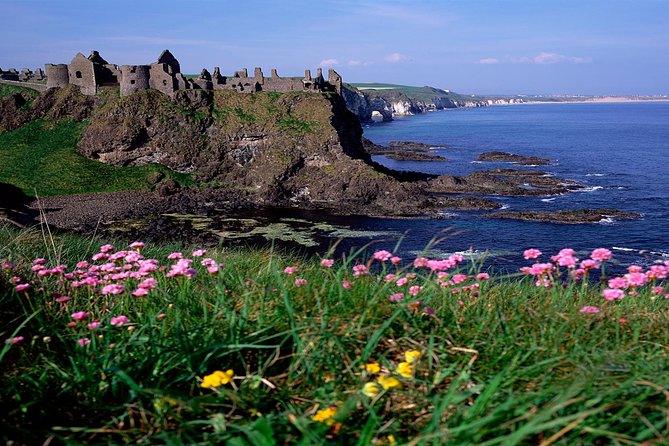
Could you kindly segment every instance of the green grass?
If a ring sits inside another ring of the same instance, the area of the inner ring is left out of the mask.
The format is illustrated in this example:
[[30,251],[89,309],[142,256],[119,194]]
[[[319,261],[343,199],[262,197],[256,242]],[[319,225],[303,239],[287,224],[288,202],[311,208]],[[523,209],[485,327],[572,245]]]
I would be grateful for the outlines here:
[[[77,261],[89,258],[103,241],[67,235],[51,241],[38,232],[0,228],[0,258],[17,264],[15,270],[4,270],[0,278],[0,339],[24,335],[24,342],[0,349],[0,417],[3,439],[42,444],[48,438],[68,443],[106,444],[139,443],[264,445],[275,444],[388,444],[389,434],[400,444],[505,445],[668,444],[669,344],[667,298],[652,299],[646,286],[637,297],[607,303],[600,295],[600,286],[573,284],[546,289],[535,287],[531,281],[513,277],[481,282],[479,289],[453,294],[454,286],[440,287],[434,275],[410,266],[400,268],[373,262],[372,274],[354,278],[350,267],[367,260],[354,256],[338,259],[331,270],[318,265],[319,258],[295,259],[267,250],[213,250],[206,255],[226,263],[217,275],[209,275],[195,258],[196,277],[165,278],[165,272],[154,272],[158,285],[147,297],[105,296],[85,288],[73,288],[59,275],[42,277],[40,285],[30,267],[33,258],[46,257],[48,268],[65,262],[71,271]],[[403,386],[371,397],[361,394],[364,385],[377,379],[360,368],[369,362],[378,362],[386,375],[398,376],[395,370],[409,349],[422,352],[410,378],[399,377]],[[403,276],[416,272],[409,284],[424,286],[417,296],[395,304],[388,299],[399,287],[382,279],[390,272]],[[216,370],[233,370],[236,384],[202,389],[201,379]],[[90,311],[88,321],[99,320],[103,325],[91,333],[82,322],[69,327],[74,311]],[[141,253],[169,266],[166,257],[176,246],[145,247]],[[316,412],[328,407],[337,408],[332,425],[312,420]],[[9,279],[16,274],[33,286],[28,292],[16,293]],[[110,326],[111,317],[123,314],[131,320],[127,327]],[[600,314],[580,314],[582,305],[600,305]],[[65,305],[53,301],[64,293],[72,298]],[[299,268],[292,276],[283,272],[290,264]],[[79,347],[76,340],[90,337],[90,345]],[[296,276],[308,280],[308,285],[295,286]],[[134,289],[136,280],[128,279],[127,288]],[[422,311],[426,305],[434,311],[433,316]]]
[[41,196],[95,192],[141,189],[147,189],[151,186],[148,180],[149,175],[154,172],[162,172],[182,184],[190,186],[191,182],[188,175],[175,173],[163,166],[155,164],[136,167],[117,167],[90,160],[79,154],[76,147],[86,123],[69,120],[63,120],[56,122],[37,120],[14,131],[0,134],[0,183],[9,183],[22,189],[26,195],[32,196],[36,193]]
[[38,96],[39,92],[35,90],[29,88],[12,85],[6,84],[0,84],[0,98],[13,95],[19,93],[23,95],[28,98],[34,98]]

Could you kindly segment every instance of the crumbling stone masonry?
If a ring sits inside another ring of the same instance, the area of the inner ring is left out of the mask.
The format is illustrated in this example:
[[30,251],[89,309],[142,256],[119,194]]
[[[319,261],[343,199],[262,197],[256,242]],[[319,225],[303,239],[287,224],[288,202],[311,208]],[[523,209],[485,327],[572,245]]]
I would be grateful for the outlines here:
[[[255,68],[253,76],[249,76],[247,69],[243,69],[230,76],[221,76],[219,67],[214,68],[213,75],[204,68],[197,78],[189,79],[180,72],[180,64],[168,50],[164,50],[155,63],[148,65],[124,65],[120,67],[109,63],[95,50],[87,57],[79,52],[69,64],[46,64],[46,88],[62,87],[69,84],[77,85],[84,95],[94,95],[103,87],[120,87],[121,96],[126,96],[142,90],[155,89],[169,96],[180,90],[199,89],[206,90],[229,89],[244,93],[252,93],[262,91],[285,92],[292,91],[335,92],[341,95],[342,77],[330,68],[327,80],[323,77],[322,69],[318,68],[316,76],[312,77],[310,70],[305,70],[305,77],[280,77],[275,69],[271,69],[271,76],[266,78],[260,68]],[[23,73],[15,73],[17,82],[21,80]],[[44,80],[44,73],[40,71],[40,79]],[[27,72],[23,78],[28,78]]]

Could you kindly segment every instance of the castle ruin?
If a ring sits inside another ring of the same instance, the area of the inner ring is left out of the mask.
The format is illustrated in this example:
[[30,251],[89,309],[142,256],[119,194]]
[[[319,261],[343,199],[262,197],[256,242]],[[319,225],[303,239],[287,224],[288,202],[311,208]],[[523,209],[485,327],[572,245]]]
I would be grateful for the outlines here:
[[[169,96],[180,90],[214,90],[225,89],[237,91],[241,93],[251,93],[263,91],[278,92],[300,91],[317,92],[334,92],[341,95],[342,78],[335,70],[329,69],[327,81],[323,76],[322,68],[318,68],[316,76],[312,76],[310,69],[305,71],[304,77],[280,77],[274,68],[269,77],[265,77],[260,67],[255,69],[251,77],[246,69],[235,72],[232,76],[222,76],[219,67],[215,67],[212,75],[207,69],[203,69],[197,78],[188,78],[181,73],[180,64],[169,50],[164,50],[155,63],[147,65],[123,65],[119,67],[109,63],[95,50],[87,57],[79,52],[69,64],[46,64],[45,74],[40,71],[40,80],[46,79],[46,88],[62,87],[70,84],[78,86],[84,95],[96,95],[101,88],[110,87],[120,87],[120,96],[127,96],[141,90],[156,89]],[[18,81],[21,81],[19,73],[15,73]]]

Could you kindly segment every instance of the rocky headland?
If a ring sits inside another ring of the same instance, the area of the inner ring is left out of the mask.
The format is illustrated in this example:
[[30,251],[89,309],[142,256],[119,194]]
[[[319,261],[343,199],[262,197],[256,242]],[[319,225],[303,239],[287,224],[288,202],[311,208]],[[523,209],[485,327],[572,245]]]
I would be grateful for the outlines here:
[[[466,176],[436,175],[392,170],[373,162],[371,154],[382,154],[403,160],[446,161],[433,153],[434,146],[412,142],[392,142],[389,147],[378,146],[363,138],[359,118],[348,109],[343,96],[334,93],[266,92],[246,94],[225,90],[210,91],[194,90],[179,91],[171,98],[155,90],[145,90],[121,98],[115,89],[104,90],[96,96],[83,96],[75,86],[51,89],[41,94],[19,92],[0,98],[0,133],[13,131],[32,121],[56,122],[63,119],[82,121],[85,125],[78,140],[78,151],[89,159],[117,166],[137,166],[157,162],[177,172],[189,174],[197,187],[182,187],[173,179],[154,172],[148,180],[153,191],[81,195],[45,198],[11,215],[13,221],[36,217],[38,206],[61,227],[82,228],[94,226],[102,220],[127,219],[166,212],[203,213],[265,207],[316,209],[331,213],[394,217],[439,216],[442,210],[493,210],[502,207],[498,202],[480,195],[534,196],[560,194],[579,189],[580,185],[536,170],[498,169],[475,172]],[[491,156],[496,160],[536,164],[547,160],[498,152]],[[500,213],[500,218],[513,218],[513,213]],[[563,219],[561,214],[546,219]]]

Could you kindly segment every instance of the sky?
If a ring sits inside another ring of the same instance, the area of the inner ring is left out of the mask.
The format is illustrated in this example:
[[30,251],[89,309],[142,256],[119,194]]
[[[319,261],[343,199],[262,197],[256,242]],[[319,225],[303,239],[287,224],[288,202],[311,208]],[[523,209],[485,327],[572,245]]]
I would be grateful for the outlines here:
[[0,0],[0,68],[35,68],[46,63],[68,63],[78,51],[87,55],[95,49],[112,64],[147,64],[155,61],[162,50],[169,49],[180,61],[183,73],[199,73],[202,68],[220,67],[222,75],[260,66],[267,76],[271,68],[277,68],[279,75],[301,76],[306,68],[335,68],[346,82],[381,82],[420,86],[427,85],[469,94],[669,95],[669,0],[288,0],[274,1],[252,0],[237,1],[213,0],[113,0]]

